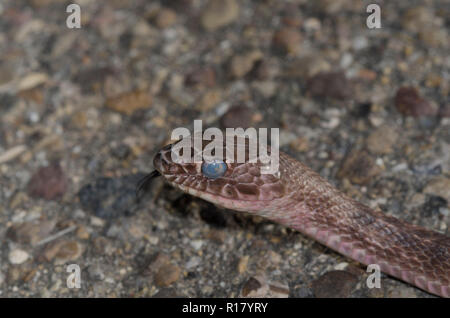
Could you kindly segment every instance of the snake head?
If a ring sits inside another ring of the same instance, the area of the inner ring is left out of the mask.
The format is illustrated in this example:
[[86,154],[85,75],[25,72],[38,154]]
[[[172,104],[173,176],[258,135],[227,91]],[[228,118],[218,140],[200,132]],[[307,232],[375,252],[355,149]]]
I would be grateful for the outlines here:
[[[222,159],[215,156],[213,168],[210,166],[211,162],[205,159],[194,161],[194,154],[204,154],[205,147],[212,141],[201,140],[200,144],[201,148],[195,145],[193,137],[185,137],[191,140],[190,147],[179,149],[181,140],[163,147],[155,156],[153,162],[155,168],[169,183],[185,192],[226,208],[248,211],[254,209],[261,209],[260,205],[265,205],[269,202],[284,195],[284,185],[279,175],[260,173],[265,166],[259,159],[250,162],[250,147],[247,141],[245,147],[239,150],[245,150],[245,158],[241,164],[237,162],[238,151],[234,151],[234,160],[226,160],[225,155],[229,149],[224,142]],[[189,151],[188,159],[181,160],[179,157]],[[174,151],[178,144],[178,149]],[[206,172],[212,170],[212,173]]]

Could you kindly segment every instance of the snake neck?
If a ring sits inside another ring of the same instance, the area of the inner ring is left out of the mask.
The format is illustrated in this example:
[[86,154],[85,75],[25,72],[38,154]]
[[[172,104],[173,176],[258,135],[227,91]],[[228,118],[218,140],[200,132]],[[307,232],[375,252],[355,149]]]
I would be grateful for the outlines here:
[[275,200],[263,209],[263,215],[274,221],[295,229],[311,237],[332,249],[346,256],[366,265],[377,264],[383,272],[412,284],[431,293],[450,298],[450,237],[419,227],[372,209],[342,193],[313,171],[297,161],[288,158],[282,165],[285,174],[289,176],[284,178],[287,195],[281,199]]
[[272,212],[275,208],[278,212],[266,216],[277,222],[295,229],[311,237],[332,249],[346,256],[366,265],[377,264],[383,272],[412,284],[431,293],[446,297],[450,297],[450,238],[442,234],[409,224],[403,221],[372,209],[348,197],[320,179],[320,187],[308,187],[308,182],[302,182],[296,191],[292,191],[291,195],[282,202],[275,203],[276,207],[271,207]]

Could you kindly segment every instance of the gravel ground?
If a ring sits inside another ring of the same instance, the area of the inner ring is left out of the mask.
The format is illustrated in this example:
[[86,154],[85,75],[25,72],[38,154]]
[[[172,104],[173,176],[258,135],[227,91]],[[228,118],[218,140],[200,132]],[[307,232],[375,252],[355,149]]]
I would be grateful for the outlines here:
[[[152,159],[157,150],[170,141],[171,130],[181,126],[191,128],[194,119],[203,119],[204,125],[224,127],[280,127],[281,149],[314,169],[352,197],[392,215],[448,235],[450,220],[450,191],[449,14],[449,1],[274,0],[254,1],[247,0],[109,1],[77,0],[81,7],[81,29],[66,28],[68,1],[46,0],[1,0],[0,5],[0,297],[267,297],[432,297],[425,292],[383,275],[380,289],[367,289],[365,268],[292,230],[261,219],[222,209],[182,193],[157,180],[138,203],[135,197],[136,180],[152,169]],[[366,5],[377,2],[382,8],[381,29],[366,28]],[[78,264],[81,270],[81,289],[67,288],[67,264]]]

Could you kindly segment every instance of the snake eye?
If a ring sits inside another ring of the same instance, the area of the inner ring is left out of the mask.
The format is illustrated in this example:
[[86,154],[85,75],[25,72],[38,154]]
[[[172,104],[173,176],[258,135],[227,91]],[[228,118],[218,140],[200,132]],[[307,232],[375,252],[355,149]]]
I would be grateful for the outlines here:
[[211,179],[215,179],[223,176],[227,170],[227,165],[222,161],[214,161],[212,162],[204,162],[202,165],[201,169],[204,176]]

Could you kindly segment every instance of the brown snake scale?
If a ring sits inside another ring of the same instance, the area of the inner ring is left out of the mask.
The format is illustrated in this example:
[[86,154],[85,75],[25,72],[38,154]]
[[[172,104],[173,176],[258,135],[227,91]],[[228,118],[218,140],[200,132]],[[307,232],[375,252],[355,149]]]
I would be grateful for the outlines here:
[[260,174],[260,163],[227,163],[228,169],[223,177],[215,179],[209,179],[202,175],[199,163],[176,164],[171,159],[172,144],[163,148],[154,158],[154,166],[158,172],[166,178],[169,183],[183,191],[223,207],[262,216],[302,232],[334,250],[365,265],[378,264],[383,272],[416,286],[433,294],[450,298],[450,237],[406,222],[372,209],[358,202],[339,191],[319,175],[298,161],[280,151],[280,176]]

